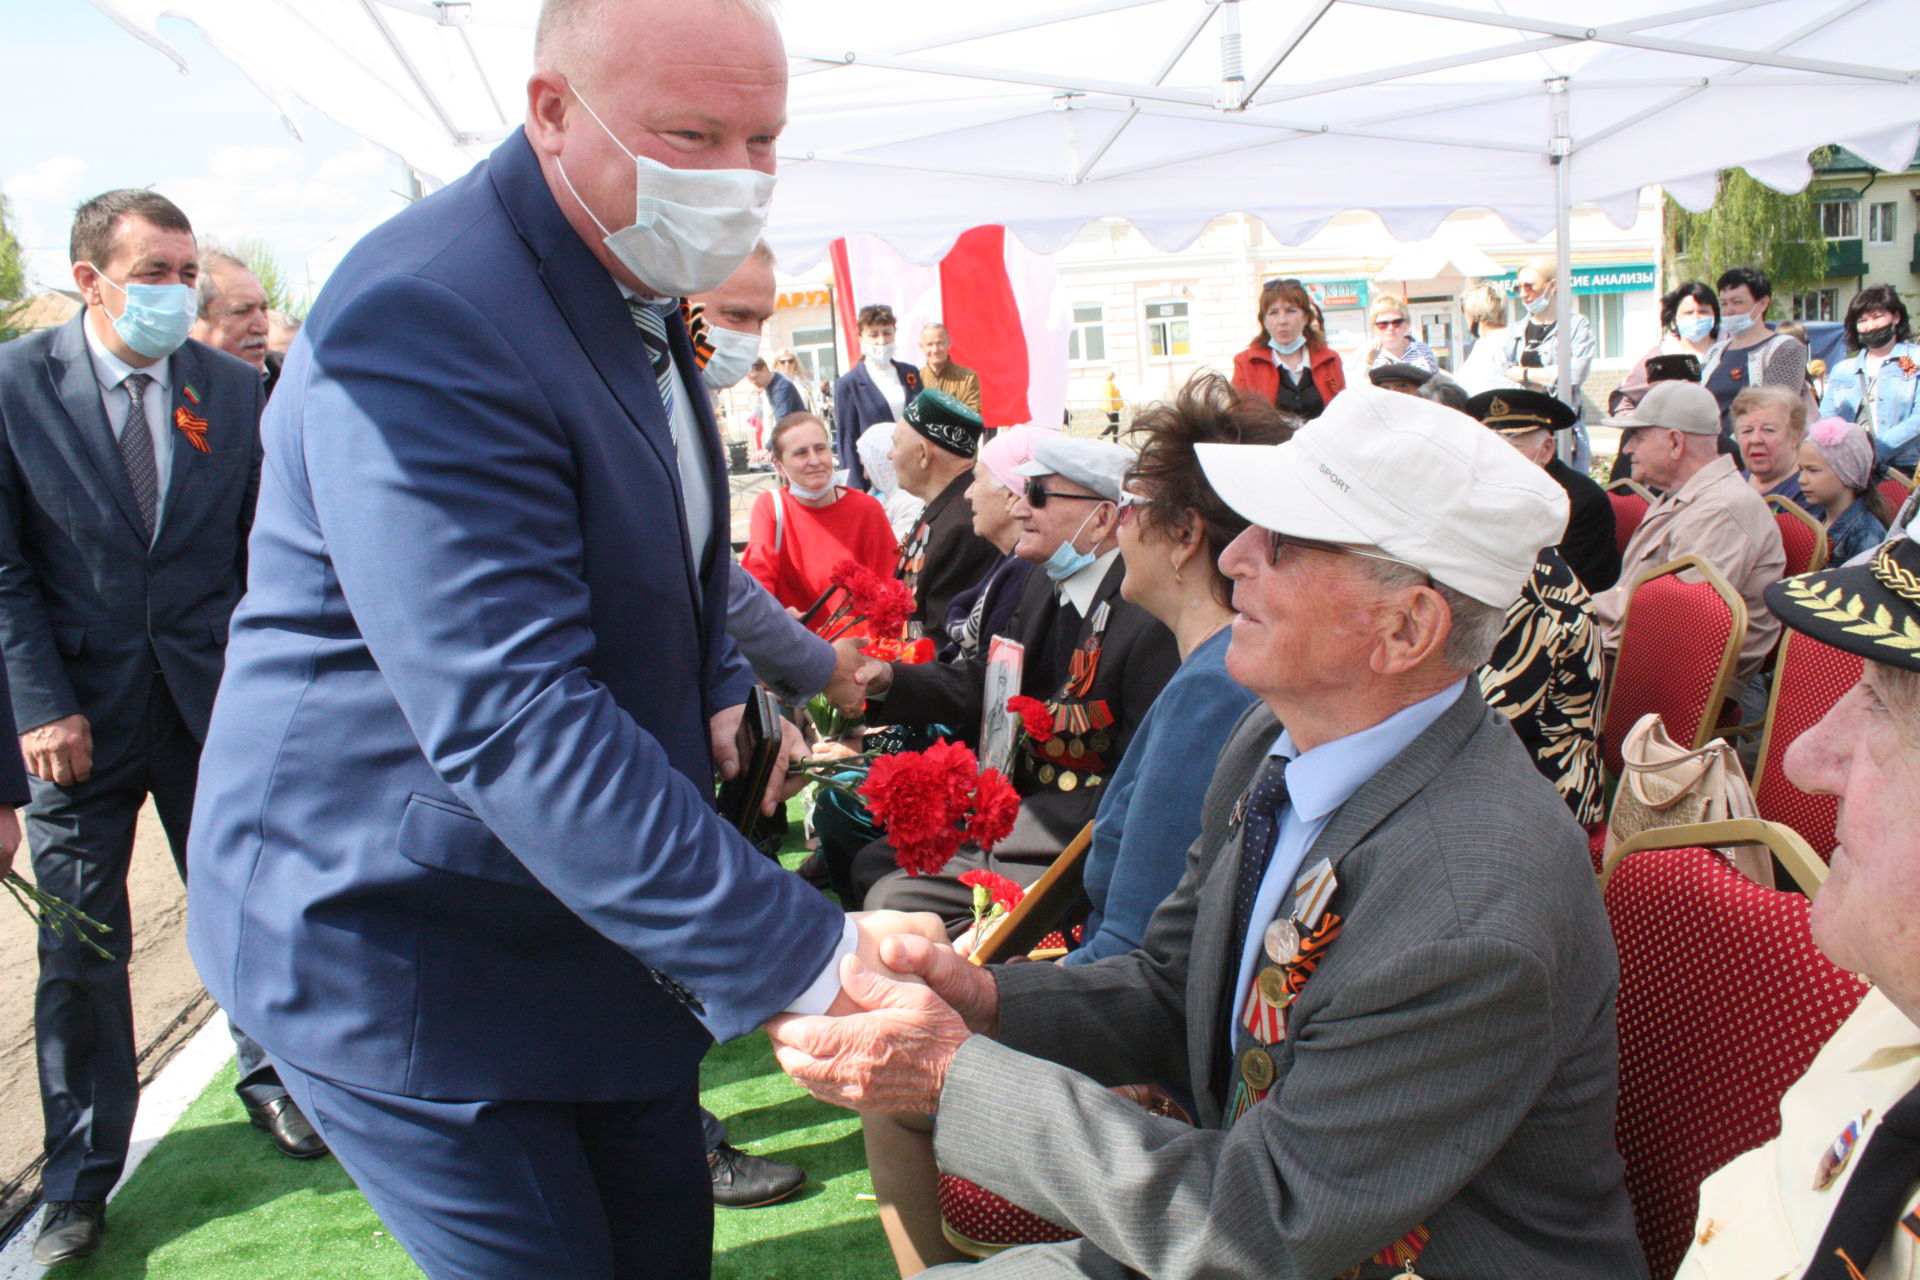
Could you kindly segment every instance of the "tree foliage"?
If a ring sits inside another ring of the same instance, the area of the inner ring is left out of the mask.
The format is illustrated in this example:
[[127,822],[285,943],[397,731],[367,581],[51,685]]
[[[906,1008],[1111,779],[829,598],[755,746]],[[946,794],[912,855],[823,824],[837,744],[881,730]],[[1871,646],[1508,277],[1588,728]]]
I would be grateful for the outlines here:
[[21,336],[13,322],[27,304],[27,286],[24,253],[13,228],[10,204],[6,196],[0,192],[0,343]]
[[[1827,243],[1821,229],[1819,206],[1814,187],[1793,195],[1776,192],[1738,168],[1721,171],[1714,205],[1702,213],[1690,213],[1668,197],[1666,203],[1664,269],[1668,281],[1701,280],[1711,284],[1726,268],[1754,264],[1768,273],[1778,298],[1816,287],[1828,277]],[[1776,306],[1774,315],[1786,315],[1785,306]]]

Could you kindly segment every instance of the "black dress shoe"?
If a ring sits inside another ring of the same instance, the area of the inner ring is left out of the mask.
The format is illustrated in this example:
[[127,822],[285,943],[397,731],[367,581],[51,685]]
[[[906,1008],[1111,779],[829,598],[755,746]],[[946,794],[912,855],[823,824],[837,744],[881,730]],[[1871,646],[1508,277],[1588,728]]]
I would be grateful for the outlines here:
[[33,1262],[41,1266],[51,1266],[69,1260],[89,1256],[98,1250],[104,1228],[104,1203],[92,1201],[60,1201],[47,1203],[43,1223],[32,1252]]
[[708,1153],[714,1203],[720,1207],[749,1208],[772,1204],[787,1198],[796,1192],[806,1183],[808,1175],[802,1169],[749,1154],[722,1142]]
[[260,1106],[248,1106],[246,1110],[253,1127],[266,1131],[279,1153],[294,1159],[311,1159],[326,1155],[329,1149],[290,1097],[284,1095]]

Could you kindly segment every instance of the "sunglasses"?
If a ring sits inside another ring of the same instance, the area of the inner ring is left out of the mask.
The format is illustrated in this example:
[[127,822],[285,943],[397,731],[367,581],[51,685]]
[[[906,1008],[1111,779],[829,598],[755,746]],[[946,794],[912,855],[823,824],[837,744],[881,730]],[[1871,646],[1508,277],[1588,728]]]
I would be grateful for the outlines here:
[[1431,577],[1424,568],[1411,562],[1382,553],[1363,550],[1341,544],[1298,538],[1264,529],[1268,539],[1267,560],[1269,567],[1278,567],[1283,547],[1357,557],[1397,564],[1421,573],[1431,586]]
[[1263,281],[1263,289],[1287,286],[1305,288],[1304,282],[1297,278],[1276,278]]
[[1407,321],[1402,317],[1377,319],[1373,324],[1376,329],[1387,329],[1404,327]]
[[1037,510],[1045,507],[1049,501],[1055,499],[1105,502],[1110,500],[1096,495],[1073,494],[1053,491],[1044,488],[1041,477],[1028,477],[1023,496],[1029,507]]

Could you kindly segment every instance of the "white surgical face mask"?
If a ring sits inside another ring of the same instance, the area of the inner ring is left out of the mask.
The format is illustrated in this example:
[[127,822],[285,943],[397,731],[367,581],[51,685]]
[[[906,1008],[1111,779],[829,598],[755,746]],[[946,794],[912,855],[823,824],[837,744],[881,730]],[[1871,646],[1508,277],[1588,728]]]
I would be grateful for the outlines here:
[[704,380],[715,390],[725,390],[737,384],[749,371],[757,355],[760,342],[759,335],[726,328],[709,323],[705,333],[714,350],[703,371]]
[[1755,322],[1755,316],[1750,312],[1738,315],[1723,315],[1721,321],[1722,336],[1728,338],[1736,338],[1751,330]]
[[576,89],[580,104],[637,166],[634,224],[612,233],[578,194],[562,166],[557,164],[563,181],[601,231],[607,248],[640,282],[664,296],[679,297],[711,291],[725,281],[753,249],[765,225],[775,180],[771,175],[744,169],[674,169],[628,151]]
[[863,353],[866,358],[877,363],[887,363],[892,361],[895,350],[895,343],[891,342],[879,343],[863,339],[862,344]]

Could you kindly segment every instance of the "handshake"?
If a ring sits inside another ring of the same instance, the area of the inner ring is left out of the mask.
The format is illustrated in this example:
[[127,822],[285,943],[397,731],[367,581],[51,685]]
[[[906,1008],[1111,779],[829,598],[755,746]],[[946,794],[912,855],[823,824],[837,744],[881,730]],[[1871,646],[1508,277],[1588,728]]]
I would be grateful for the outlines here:
[[953,949],[939,917],[925,913],[870,911],[851,916],[860,934],[857,952],[841,960],[842,991],[825,1016],[779,1015],[765,1024],[780,1066],[817,1099],[857,1111],[937,1112],[947,1070],[960,1045],[973,1034],[993,1035],[998,1023],[998,989],[992,975]]

